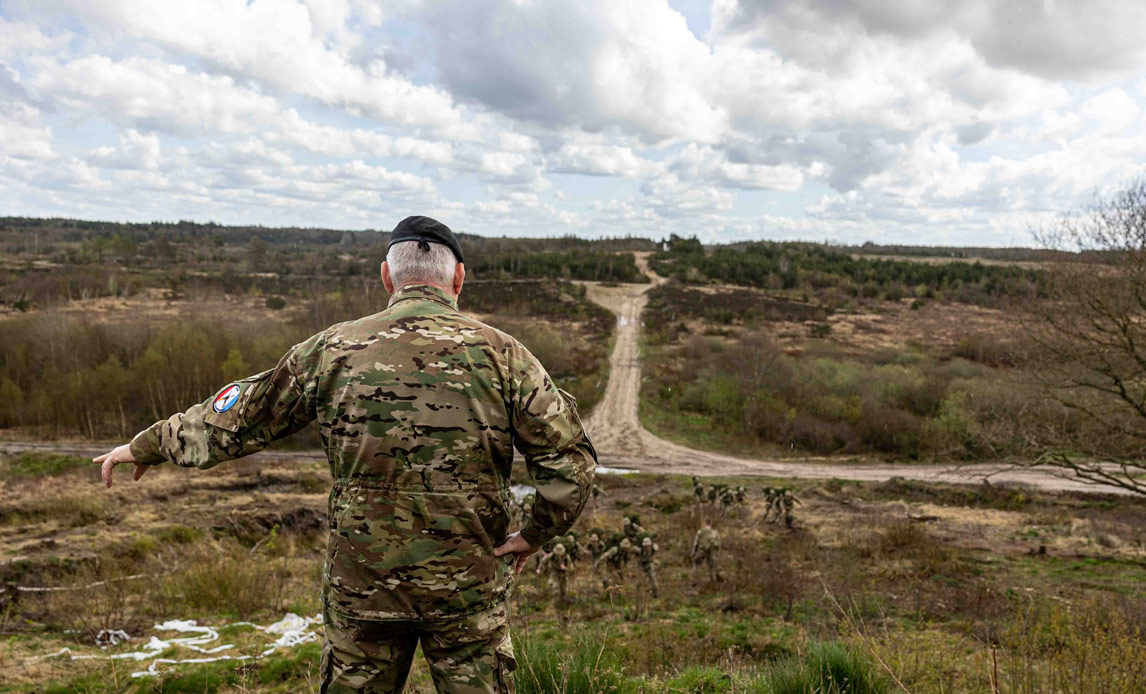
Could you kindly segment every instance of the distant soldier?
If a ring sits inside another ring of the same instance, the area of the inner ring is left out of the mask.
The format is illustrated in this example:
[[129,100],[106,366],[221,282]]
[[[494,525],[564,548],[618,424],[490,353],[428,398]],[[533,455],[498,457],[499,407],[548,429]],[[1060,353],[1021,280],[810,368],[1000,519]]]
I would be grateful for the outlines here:
[[720,581],[720,576],[716,568],[716,556],[720,549],[721,543],[719,533],[711,527],[711,521],[706,520],[695,536],[691,555],[692,557],[694,575],[698,565],[702,563],[707,564],[711,581]]
[[704,502],[707,497],[707,492],[706,485],[702,483],[697,476],[693,476],[692,479],[694,501],[699,504]]
[[629,539],[631,543],[639,541],[640,536],[647,532],[633,517],[625,516],[622,522],[622,532],[625,538]]
[[575,563],[583,558],[584,551],[582,546],[579,542],[575,531],[570,530],[565,536],[562,544],[565,546],[570,562]]
[[[291,348],[274,368],[227,385],[210,398],[149,427],[128,443],[96,459],[108,487],[116,464],[135,464],[134,480],[161,463],[202,470],[254,453],[316,421],[334,482],[329,499],[329,530],[322,596],[325,642],[320,673],[323,693],[401,691],[419,644],[438,692],[489,692],[510,690],[514,663],[506,602],[516,574],[535,550],[572,527],[590,495],[597,457],[580,421],[574,399],[558,387],[539,362],[518,340],[459,312],[458,299],[466,274],[457,237],[444,224],[425,217],[409,217],[392,231],[380,279],[391,296],[387,307],[372,315],[332,326]],[[510,533],[505,498],[516,448],[537,490],[519,531]]]
[[735,494],[734,490],[728,487],[725,487],[721,490],[719,500],[722,513],[726,514],[730,512],[735,501]]
[[777,515],[778,517],[782,514],[785,526],[789,528],[793,527],[793,511],[794,505],[800,503],[791,491],[787,489],[782,489],[779,498],[779,504],[780,510]]
[[558,542],[551,552],[542,557],[537,568],[536,573],[540,574],[545,573],[548,577],[548,583],[550,590],[554,593],[557,607],[562,608],[568,604],[568,575],[571,569],[571,565],[565,545]]
[[599,497],[603,495],[608,495],[598,483],[594,483],[591,489],[591,497],[592,501],[596,502]]
[[709,504],[716,505],[719,499],[720,489],[723,485],[717,484],[707,485],[706,494],[706,499]]
[[590,532],[587,542],[585,544],[585,549],[595,562],[605,551],[605,544],[601,537],[601,532],[595,529]]
[[509,502],[508,506],[510,515],[510,528],[520,528],[524,520],[525,516],[523,512],[522,504],[515,498],[511,495],[509,498]]
[[763,489],[765,500],[765,512],[763,520],[768,521],[774,511],[778,512],[779,490],[772,487],[766,487]]
[[653,541],[651,537],[646,536],[642,540],[637,555],[641,568],[650,583],[653,597],[655,598],[659,597],[659,588],[655,571],[655,557],[659,547]]
[[604,563],[607,569],[602,575],[603,586],[607,591],[611,585],[622,583],[623,572],[633,554],[633,546],[628,538],[622,538],[620,542],[608,548],[597,561],[596,564]]
[[736,502],[739,504],[744,504],[746,501],[746,489],[744,485],[738,485],[735,492]]

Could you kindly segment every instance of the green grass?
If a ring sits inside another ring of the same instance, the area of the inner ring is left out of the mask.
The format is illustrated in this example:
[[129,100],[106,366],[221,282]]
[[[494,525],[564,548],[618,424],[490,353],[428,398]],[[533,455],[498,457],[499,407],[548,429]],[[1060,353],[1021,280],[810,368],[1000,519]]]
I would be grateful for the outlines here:
[[89,458],[64,454],[35,451],[28,451],[12,457],[6,457],[0,467],[0,473],[5,478],[10,479],[31,478],[53,476],[61,474],[85,467],[94,469],[94,465]]
[[886,681],[869,660],[837,643],[813,643],[803,655],[786,658],[770,668],[755,684],[753,691],[770,694],[883,694],[889,690]]

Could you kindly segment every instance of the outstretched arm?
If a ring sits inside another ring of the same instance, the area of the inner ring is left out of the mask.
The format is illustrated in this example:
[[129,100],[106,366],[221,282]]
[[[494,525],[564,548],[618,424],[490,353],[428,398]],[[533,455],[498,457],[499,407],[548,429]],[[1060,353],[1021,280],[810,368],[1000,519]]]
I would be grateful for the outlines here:
[[273,441],[294,433],[314,419],[313,374],[321,357],[322,333],[296,346],[282,358],[275,368],[231,384],[209,399],[150,427],[136,435],[131,442],[95,459],[101,465],[105,484],[110,487],[112,470],[117,463],[130,462],[137,464],[133,479],[139,480],[148,467],[168,461],[176,465],[203,469],[262,450]]

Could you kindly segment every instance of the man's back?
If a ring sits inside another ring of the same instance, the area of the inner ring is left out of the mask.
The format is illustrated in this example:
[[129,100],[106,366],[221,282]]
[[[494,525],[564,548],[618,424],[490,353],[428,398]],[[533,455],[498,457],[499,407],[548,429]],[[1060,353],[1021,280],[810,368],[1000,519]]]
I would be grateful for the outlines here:
[[[456,300],[465,280],[463,253],[455,234],[440,221],[412,215],[394,227],[379,274],[392,299],[382,313],[333,326],[292,348],[273,369],[226,386],[213,397],[142,431],[129,443],[96,458],[108,487],[116,464],[135,462],[135,479],[162,462],[203,469],[251,454],[317,420],[334,481],[330,497],[330,532],[323,584],[325,643],[321,667],[323,692],[402,691],[416,648],[420,645],[439,693],[474,694],[512,691],[514,660],[505,600],[514,575],[537,548],[570,529],[591,494],[596,454],[583,429],[572,398],[556,387],[538,361],[514,339],[458,312]],[[522,453],[536,492],[518,533],[508,534],[508,484],[514,448]]]
[[586,501],[596,455],[581,426],[572,398],[557,388],[534,357],[512,337],[458,312],[454,298],[430,285],[410,285],[397,290],[385,312],[334,326],[293,348],[274,369],[240,381],[237,399],[229,385],[215,399],[158,424],[137,438],[140,459],[155,461],[154,452],[180,465],[206,467],[255,451],[316,419],[334,479],[330,500],[330,532],[323,593],[329,607],[355,619],[413,620],[455,617],[485,609],[504,599],[511,583],[513,557],[495,558],[492,549],[506,539],[508,522],[508,481],[515,445],[522,453],[539,494],[521,535],[536,547],[568,529]]
[[[330,606],[361,618],[437,618],[485,608],[503,597],[511,579],[513,557],[495,558],[491,551],[507,537],[509,476],[515,441],[526,455],[577,446],[582,432],[571,398],[558,391],[532,357],[515,339],[457,312],[446,295],[433,287],[417,286],[401,289],[386,312],[334,327],[328,334],[317,384],[317,415],[335,479],[331,500],[331,533],[328,557]],[[592,449],[574,457],[548,462],[537,486],[567,485],[570,512],[578,508],[576,486],[591,475]]]

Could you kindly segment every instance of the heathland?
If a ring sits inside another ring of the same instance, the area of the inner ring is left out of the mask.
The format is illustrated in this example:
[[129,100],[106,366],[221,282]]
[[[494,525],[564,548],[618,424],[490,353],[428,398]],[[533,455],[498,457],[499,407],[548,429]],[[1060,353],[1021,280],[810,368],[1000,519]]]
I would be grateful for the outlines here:
[[[1027,249],[938,249],[758,243],[707,249],[692,239],[491,239],[462,235],[469,273],[461,308],[520,337],[579,402],[604,458],[637,462],[654,434],[678,446],[747,456],[735,470],[708,469],[706,481],[747,487],[747,503],[730,509],[694,502],[687,476],[676,474],[601,475],[602,491],[577,528],[615,530],[627,514],[656,535],[659,593],[654,597],[635,563],[618,589],[603,590],[600,568],[581,560],[571,575],[572,604],[561,607],[531,565],[513,599],[520,692],[1105,692],[1146,690],[1146,504],[1132,497],[984,483],[957,485],[905,480],[845,482],[847,467],[874,461],[909,473],[927,463],[1028,462],[1050,450],[1141,455],[1134,437],[1116,437],[1046,393],[1047,356],[1026,338],[1034,304],[1055,301],[1047,270],[1060,256]],[[264,656],[279,635],[259,629],[292,614],[316,615],[329,481],[313,432],[304,432],[273,451],[203,473],[167,467],[104,491],[86,458],[159,418],[207,397],[231,379],[270,367],[290,345],[339,320],[380,311],[388,299],[376,276],[388,234],[190,224],[121,225],[69,220],[0,219],[0,581],[0,690],[120,692],[317,691],[319,645],[309,624]],[[759,475],[751,458],[798,465],[839,461],[842,478],[801,481]],[[692,537],[706,518],[722,535],[718,582],[691,567]],[[798,497],[793,528],[765,521],[764,487],[784,486]],[[217,640],[176,643],[178,622],[189,619],[217,628]],[[627,350],[623,382],[610,381],[610,353],[620,334]],[[625,297],[647,298],[641,327],[622,321]],[[419,663],[409,691],[429,692],[428,675]]]

